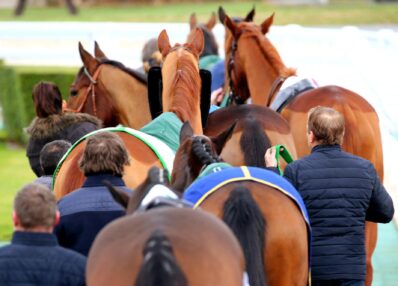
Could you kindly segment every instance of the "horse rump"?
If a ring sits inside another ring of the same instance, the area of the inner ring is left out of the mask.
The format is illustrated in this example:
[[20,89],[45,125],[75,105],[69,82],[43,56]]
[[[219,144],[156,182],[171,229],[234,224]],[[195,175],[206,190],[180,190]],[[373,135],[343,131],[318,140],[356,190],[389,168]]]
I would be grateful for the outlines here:
[[252,286],[262,286],[266,285],[265,280],[264,261],[263,257],[264,249],[265,234],[264,230],[266,225],[266,222],[262,215],[261,211],[248,189],[242,186],[239,186],[232,190],[224,205],[223,214],[223,220],[231,229],[239,241],[244,252],[246,263],[246,271],[249,277],[249,284]]
[[187,280],[182,270],[176,261],[170,241],[160,230],[155,230],[150,236],[145,244],[143,252],[144,259],[136,280],[135,286],[188,286]]

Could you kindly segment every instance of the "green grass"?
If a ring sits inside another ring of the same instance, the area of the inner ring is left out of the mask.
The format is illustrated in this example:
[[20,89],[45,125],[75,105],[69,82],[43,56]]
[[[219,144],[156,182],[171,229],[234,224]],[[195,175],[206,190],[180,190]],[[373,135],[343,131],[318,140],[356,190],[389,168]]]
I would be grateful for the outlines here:
[[17,191],[24,185],[34,180],[36,175],[31,171],[27,157],[25,155],[25,149],[17,146],[12,146],[3,142],[0,142],[0,241],[10,240],[13,231],[12,222],[12,206],[14,197]]
[[67,10],[64,6],[52,8],[40,8],[28,7],[22,17],[14,18],[12,9],[0,9],[0,21],[101,21],[124,22],[188,22],[189,16],[192,12],[196,12],[200,21],[206,21],[209,17],[210,13],[217,10],[218,6],[222,5],[228,14],[234,16],[244,16],[255,4],[256,10],[256,22],[260,22],[272,13],[276,12],[275,25],[281,25],[295,23],[303,25],[360,25],[383,24],[398,24],[398,2],[378,4],[372,1],[336,0],[331,0],[329,5],[313,5],[289,6],[273,5],[258,1],[253,1],[242,3],[238,1],[225,3],[220,2],[204,3],[185,3],[142,5],[129,5],[84,7],[80,8],[78,16],[73,16],[68,14]]

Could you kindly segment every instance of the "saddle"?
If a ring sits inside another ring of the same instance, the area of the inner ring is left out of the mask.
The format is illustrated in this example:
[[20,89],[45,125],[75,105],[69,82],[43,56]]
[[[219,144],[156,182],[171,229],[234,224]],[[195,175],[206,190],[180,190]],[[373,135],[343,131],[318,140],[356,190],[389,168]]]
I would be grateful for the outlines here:
[[[152,67],[148,73],[148,80],[147,84],[148,90],[148,97],[152,119],[154,119],[162,113],[162,76],[160,67]],[[211,74],[208,70],[200,69],[201,85],[201,100],[200,104],[201,112],[202,126],[205,127],[206,125],[207,119],[209,112],[210,107],[211,85],[211,81],[212,79]]]
[[138,211],[143,212],[153,209],[163,207],[184,208],[193,208],[192,204],[186,201],[179,199],[174,199],[162,197],[156,197],[151,201],[144,207],[139,209]]

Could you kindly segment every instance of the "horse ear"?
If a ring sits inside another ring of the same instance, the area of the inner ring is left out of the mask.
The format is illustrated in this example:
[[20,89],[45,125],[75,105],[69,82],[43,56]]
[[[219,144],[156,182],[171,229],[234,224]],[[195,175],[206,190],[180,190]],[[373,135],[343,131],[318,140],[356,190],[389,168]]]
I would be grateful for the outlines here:
[[96,40],[94,44],[94,54],[97,59],[107,59],[107,57],[104,53],[99,46],[99,45]]
[[94,73],[96,68],[98,64],[98,61],[89,53],[85,50],[80,42],[79,43],[79,51],[81,59],[84,65],[88,70],[91,74]]
[[212,137],[210,138],[214,145],[215,145],[216,151],[218,155],[222,153],[221,152],[225,144],[232,135],[233,133],[233,131],[236,125],[236,121],[235,120],[234,124],[221,133],[215,137]]
[[261,30],[264,35],[267,33],[268,33],[269,29],[273,22],[273,18],[275,13],[274,12],[271,16],[264,20],[262,24],[261,25]]
[[226,15],[225,21],[225,25],[231,32],[234,37],[237,35],[237,25],[227,16]]
[[216,25],[216,21],[217,21],[215,12],[212,12],[212,14],[209,20],[206,24],[206,27],[209,29],[207,30],[212,30],[215,26]]
[[108,181],[103,181],[103,183],[108,189],[112,196],[114,200],[118,203],[126,210],[130,199],[130,196],[125,192],[116,188]]
[[226,16],[226,13],[224,9],[220,6],[219,6],[218,10],[218,14],[220,22],[224,25],[225,20]]
[[191,31],[195,29],[197,26],[197,21],[196,14],[194,13],[192,13],[190,17],[189,23],[190,25],[190,29]]
[[189,122],[190,121],[186,121],[181,128],[180,133],[180,144],[181,144],[188,138],[192,137],[194,134],[193,130]]
[[200,28],[196,28],[193,36],[191,41],[189,43],[193,49],[193,50],[198,56],[202,53],[204,46],[204,37],[203,32]]
[[171,48],[170,42],[166,30],[162,30],[158,38],[158,47],[164,59],[169,52]]
[[255,14],[255,7],[253,7],[251,11],[247,14],[244,20],[246,22],[253,22],[253,21]]

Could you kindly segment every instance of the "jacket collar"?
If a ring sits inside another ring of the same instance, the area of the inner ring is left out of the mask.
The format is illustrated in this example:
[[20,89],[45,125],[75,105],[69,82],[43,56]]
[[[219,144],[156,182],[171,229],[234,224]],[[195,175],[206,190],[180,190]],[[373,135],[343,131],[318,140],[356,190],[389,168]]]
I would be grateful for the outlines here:
[[88,175],[82,187],[93,187],[104,186],[103,181],[108,181],[114,186],[125,186],[125,184],[122,178],[108,173],[99,173],[101,174],[96,174]]
[[336,144],[334,145],[324,145],[320,144],[312,148],[311,153],[316,152],[322,152],[336,150],[341,151],[341,145]]
[[20,231],[15,231],[13,235],[12,242],[12,244],[26,245],[31,246],[54,246],[58,245],[57,239],[55,235],[51,233],[36,232]]

